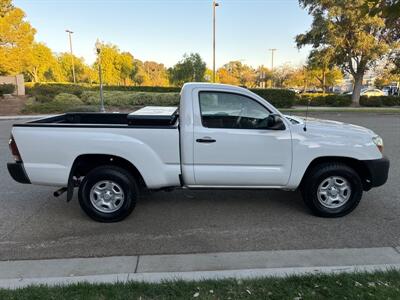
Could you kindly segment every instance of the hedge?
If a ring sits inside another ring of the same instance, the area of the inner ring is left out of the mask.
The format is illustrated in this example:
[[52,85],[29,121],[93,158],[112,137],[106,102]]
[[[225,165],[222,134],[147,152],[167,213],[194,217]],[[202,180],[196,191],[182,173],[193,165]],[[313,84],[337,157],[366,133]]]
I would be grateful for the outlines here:
[[[99,91],[99,85],[78,84],[58,83],[38,83],[34,84],[30,83],[25,84],[26,89],[26,93],[32,96],[44,96],[53,98],[57,95],[61,93],[66,93],[73,94],[79,97],[85,91]],[[175,87],[160,87],[138,86],[103,86],[104,91],[122,91],[145,92],[168,93],[174,92],[179,93],[181,88]]]
[[80,98],[73,94],[63,93],[59,93],[54,99],[53,103],[60,105],[77,106],[82,105],[84,104]]
[[[173,93],[178,94],[182,88],[176,87],[156,87],[134,86],[104,86],[104,92],[120,92],[112,95],[121,99],[113,99],[107,98],[106,102],[113,103],[123,103],[123,105],[132,105],[127,103],[144,103],[139,105],[158,105],[155,99],[159,99],[159,94],[152,97],[146,94],[153,93],[160,94],[164,93],[169,94]],[[32,84],[28,83],[26,86],[26,93],[35,97],[38,102],[43,103],[51,102],[58,94],[64,93],[73,94],[81,98],[83,96],[84,102],[91,94],[94,99],[96,93],[98,95],[99,86],[97,85],[91,86],[86,84],[78,85],[74,84],[52,83],[41,83]],[[296,97],[295,93],[292,91],[284,89],[251,89],[251,91],[262,97],[278,108],[289,108],[295,103]],[[170,100],[162,100],[161,105],[177,105],[177,102]],[[145,97],[142,101],[138,98],[132,99],[133,91],[139,95],[135,97]],[[162,104],[165,103],[174,103],[172,104]],[[130,97],[131,101],[126,99]],[[127,96],[123,95],[128,92]]]
[[285,89],[250,89],[250,90],[266,100],[273,105],[278,108],[289,108],[293,106],[295,102],[296,98],[296,94],[293,91]]
[[351,96],[349,95],[326,94],[320,94],[316,93],[314,94],[301,94],[297,100],[296,103],[298,105],[304,105],[304,106],[308,105],[308,101],[310,104],[310,106],[320,106],[339,107],[343,107],[350,106],[352,102],[351,100]]
[[[140,106],[151,105],[166,106],[178,106],[180,97],[179,93],[154,93],[140,92],[118,91],[104,91],[104,104],[107,106],[115,106],[119,107]],[[84,104],[89,105],[98,105],[100,101],[99,93],[97,92],[86,91],[82,93],[81,98]]]
[[84,105],[84,104],[76,95],[64,93],[60,93],[62,94],[57,95],[53,101],[47,102],[39,102],[33,97],[29,98],[24,107],[22,111],[25,113],[60,113],[70,111],[98,111],[98,107]]
[[3,96],[5,94],[12,94],[15,90],[15,85],[13,84],[0,84],[0,96]]
[[37,98],[44,97],[42,98],[47,100],[39,102],[48,102],[47,99],[52,99],[59,94],[64,93],[73,94],[79,97],[84,90],[90,90],[90,87],[88,86],[69,84],[59,84],[47,83],[41,84],[37,83],[33,85],[26,84],[25,86],[26,90],[26,94],[33,96]]
[[360,99],[360,105],[363,106],[372,107],[393,106],[400,106],[400,97],[398,96],[371,96],[369,97],[365,96],[361,96]]

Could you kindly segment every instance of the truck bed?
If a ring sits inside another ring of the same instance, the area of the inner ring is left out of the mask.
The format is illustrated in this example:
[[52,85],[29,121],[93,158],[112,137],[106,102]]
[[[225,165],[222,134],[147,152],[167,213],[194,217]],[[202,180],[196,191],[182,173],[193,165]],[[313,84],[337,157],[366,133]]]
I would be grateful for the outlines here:
[[[86,112],[66,113],[29,122],[22,124],[15,124],[14,126],[20,127],[21,126],[31,126],[46,127],[50,126],[67,127],[102,127],[106,126],[115,127],[176,127],[178,120],[178,116],[177,109],[168,111],[172,112],[168,114],[163,113],[155,114],[148,114],[149,109],[146,107],[133,113],[98,113]],[[144,109],[143,113],[139,112]]]

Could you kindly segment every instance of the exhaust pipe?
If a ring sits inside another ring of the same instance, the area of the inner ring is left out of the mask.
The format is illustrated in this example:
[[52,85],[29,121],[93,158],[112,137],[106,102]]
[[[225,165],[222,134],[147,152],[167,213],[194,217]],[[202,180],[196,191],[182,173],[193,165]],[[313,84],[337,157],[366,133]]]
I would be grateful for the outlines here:
[[60,196],[67,191],[67,187],[63,187],[53,193],[54,197],[58,197]]

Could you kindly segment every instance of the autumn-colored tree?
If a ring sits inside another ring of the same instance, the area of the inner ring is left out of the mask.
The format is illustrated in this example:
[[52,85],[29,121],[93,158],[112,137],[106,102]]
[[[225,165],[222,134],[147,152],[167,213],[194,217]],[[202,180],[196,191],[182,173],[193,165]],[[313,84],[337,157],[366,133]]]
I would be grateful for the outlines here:
[[146,86],[168,86],[169,81],[167,71],[164,65],[153,61],[147,61],[143,63],[143,71],[144,71],[146,75],[142,84]]
[[259,87],[264,87],[264,88],[272,86],[273,72],[269,69],[263,66],[259,66],[256,72],[256,76],[255,85]]
[[36,32],[34,28],[25,20],[25,13],[20,9],[13,6],[10,0],[1,0],[0,3],[0,74],[16,74],[21,73],[26,70],[26,68],[29,62],[29,55],[33,47],[34,36]]
[[345,0],[341,1],[331,0],[299,0],[300,6],[308,10],[309,14],[313,16],[313,22],[309,31],[296,37],[297,46],[312,45],[313,48],[322,51],[332,48],[332,60],[343,68],[347,72],[351,74],[354,80],[354,87],[352,97],[353,104],[358,106],[363,79],[366,72],[374,63],[378,59],[387,54],[394,42],[393,37],[393,28],[387,25],[384,15],[373,15],[365,14],[363,7],[368,0]]
[[339,68],[333,64],[333,57],[332,48],[326,48],[322,50],[312,50],[308,58],[307,65],[307,69],[311,76],[315,78],[318,82],[318,85],[323,91],[325,93],[327,87],[336,85],[340,81],[343,79],[343,75]]
[[142,61],[138,59],[134,59],[133,66],[133,68],[131,72],[130,77],[134,84],[140,86],[147,80],[147,75],[144,70],[144,65]]
[[[120,71],[119,66],[120,66],[119,61],[120,49],[115,45],[102,43],[100,47],[100,55],[99,53],[101,63],[102,71],[102,75],[104,83],[110,85],[117,85],[121,83]],[[98,69],[99,57],[94,64],[95,69]]]
[[72,63],[74,64],[75,74],[77,82],[89,82],[88,76],[87,72],[89,72],[88,67],[85,63],[83,58],[81,58],[74,56],[69,53],[60,53],[57,58],[59,66],[59,69],[61,73],[59,77],[62,81],[73,82],[73,78]]
[[285,64],[283,65],[278,67],[273,70],[273,79],[275,87],[280,87],[278,88],[286,87],[286,82],[289,78],[291,74],[295,71],[295,68],[289,64]]
[[296,88],[300,89],[304,91],[309,87],[313,87],[317,85],[317,83],[315,79],[310,72],[307,67],[303,66],[304,67],[295,68],[291,69],[291,70],[287,75],[285,80],[284,81],[284,86],[290,88]]
[[118,68],[120,74],[119,76],[121,80],[125,86],[127,85],[134,68],[134,59],[133,55],[128,52],[122,52],[117,58],[117,70]]
[[182,60],[178,62],[178,63],[168,70],[169,74],[170,82],[175,85],[182,86],[186,82],[201,82],[205,80],[206,64],[198,53],[192,53],[188,55],[186,53]]
[[29,52],[25,54],[28,60],[26,68],[26,72],[27,76],[32,82],[51,81],[55,81],[54,71],[57,67],[57,63],[56,59],[50,49],[45,44],[41,43],[34,43],[31,48]]
[[240,61],[231,61],[218,69],[219,82],[227,84],[238,85],[249,87],[256,87],[256,82],[257,75],[255,70],[251,67],[245,64]]
[[227,68],[223,67],[222,67],[217,70],[217,74],[218,82],[223,84],[240,85],[240,79],[234,76]]

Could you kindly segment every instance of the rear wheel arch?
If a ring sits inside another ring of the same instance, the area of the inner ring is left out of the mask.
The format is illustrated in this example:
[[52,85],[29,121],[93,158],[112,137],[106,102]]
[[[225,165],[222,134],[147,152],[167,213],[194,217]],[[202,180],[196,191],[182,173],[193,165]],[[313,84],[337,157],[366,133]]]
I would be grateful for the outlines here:
[[363,189],[366,191],[371,188],[371,175],[369,170],[363,161],[353,158],[348,157],[332,156],[327,156],[323,157],[319,157],[314,159],[308,166],[306,170],[303,175],[301,182],[299,186],[301,188],[304,184],[305,179],[307,178],[316,166],[321,165],[327,163],[340,163],[345,165],[353,169],[359,176],[361,180],[363,185]]
[[139,170],[129,161],[121,157],[113,155],[103,154],[84,154],[78,156],[74,161],[71,168],[69,179],[69,186],[71,180],[75,177],[83,177],[95,168],[106,165],[110,165],[122,168],[126,170],[135,178],[140,189],[144,189],[147,187],[146,183]]

